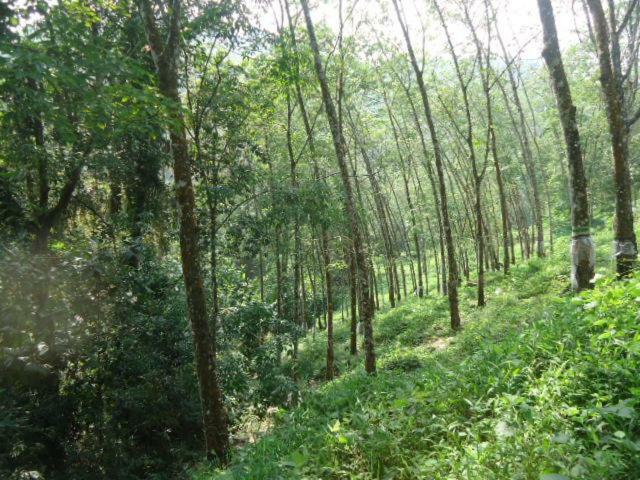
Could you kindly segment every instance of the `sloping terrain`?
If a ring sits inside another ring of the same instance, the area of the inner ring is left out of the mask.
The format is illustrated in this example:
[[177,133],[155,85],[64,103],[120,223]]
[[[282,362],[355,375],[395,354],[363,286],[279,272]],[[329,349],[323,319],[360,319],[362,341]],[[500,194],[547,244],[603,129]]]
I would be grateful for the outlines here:
[[[196,479],[224,478],[259,479],[393,479],[439,478],[456,479],[640,479],[640,429],[637,422],[640,403],[640,339],[639,326],[640,275],[621,283],[605,278],[598,280],[596,290],[575,297],[567,293],[566,239],[562,239],[554,257],[518,265],[508,277],[493,275],[488,284],[490,296],[486,309],[474,308],[472,288],[463,291],[463,331],[452,337],[444,298],[413,299],[376,317],[378,373],[373,379],[364,373],[360,360],[349,360],[347,324],[339,324],[337,339],[341,376],[336,380],[308,390],[298,408],[278,412],[273,430],[258,442],[235,452],[230,470],[217,472],[205,467],[194,473]],[[319,334],[301,349],[300,371],[307,376],[322,369],[324,349],[323,336]],[[609,244],[600,241],[602,255]]]

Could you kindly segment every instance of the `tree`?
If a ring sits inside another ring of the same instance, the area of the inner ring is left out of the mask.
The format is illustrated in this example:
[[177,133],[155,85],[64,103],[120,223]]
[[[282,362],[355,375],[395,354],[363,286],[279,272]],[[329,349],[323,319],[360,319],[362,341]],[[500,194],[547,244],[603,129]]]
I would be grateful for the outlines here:
[[[482,209],[482,183],[487,169],[487,155],[484,156],[484,161],[480,165],[477,159],[473,129],[473,124],[468,89],[471,78],[465,79],[462,72],[442,11],[436,1],[436,7],[441,24],[445,32],[449,49],[454,65],[465,109],[466,129],[464,139],[467,145],[468,153],[471,162],[476,230],[478,283],[477,294],[477,304],[481,307],[485,305],[485,268],[484,264],[485,244],[484,223]],[[480,42],[469,16],[468,10],[465,3],[464,8],[465,18],[472,32],[477,51],[476,58],[480,67],[480,73],[482,77],[483,89],[488,92],[488,80],[484,77],[489,71],[483,72],[484,62]],[[489,128],[491,124],[491,115],[490,102],[488,106],[487,117]],[[472,69],[470,77],[475,73]],[[456,130],[459,130],[456,124]]]
[[523,161],[531,187],[531,191],[533,199],[533,213],[536,230],[535,235],[535,241],[536,253],[538,257],[545,257],[544,237],[542,208],[538,178],[529,136],[530,136],[524,111],[520,97],[517,79],[516,80],[515,68],[513,63],[515,59],[510,57],[498,29],[496,27],[496,33],[503,55],[503,60],[506,64],[506,71],[508,76],[515,107],[518,116],[516,120],[512,118],[512,122],[520,143]]
[[544,48],[542,54],[549,70],[564,134],[570,175],[572,241],[571,245],[572,267],[572,287],[578,291],[591,288],[595,264],[595,246],[590,230],[590,220],[586,177],[584,172],[580,139],[576,117],[576,108],[573,103],[570,87],[566,75],[558,41],[553,8],[550,0],[538,0],[538,7],[543,28]]
[[621,83],[614,70],[610,46],[611,38],[602,3],[598,0],[586,0],[593,19],[600,73],[600,81],[606,107],[614,164],[614,176],[616,189],[615,204],[614,245],[614,254],[616,261],[616,268],[618,275],[622,277],[630,274],[634,268],[637,257],[637,244],[634,226],[631,180],[629,165],[628,128],[625,121],[624,112],[625,105]]
[[451,327],[454,331],[460,328],[460,321],[458,291],[458,271],[447,200],[446,186],[441,149],[422,72],[417,61],[406,24],[402,17],[398,0],[393,0],[395,11],[404,36],[411,64],[415,74],[433,146],[440,198],[440,206],[447,253],[448,275],[448,293],[450,312]]
[[204,285],[198,255],[198,233],[190,161],[178,85],[178,75],[181,28],[181,0],[173,0],[168,15],[168,25],[167,40],[163,41],[152,4],[147,0],[140,0],[139,7],[156,67],[160,92],[172,103],[169,130],[172,150],[176,197],[180,227],[180,246],[184,281],[187,294],[187,301],[195,351],[196,369],[200,391],[206,452],[224,462],[227,458],[228,446],[228,430],[226,413],[216,371],[215,346],[209,329]]
[[364,328],[365,350],[365,368],[368,373],[375,373],[376,367],[373,334],[373,306],[370,294],[370,283],[369,260],[365,251],[359,218],[350,177],[345,140],[329,88],[321,58],[314,27],[307,0],[300,0],[305,18],[310,45],[313,52],[315,70],[321,89],[323,101],[330,129],[344,190],[344,206],[350,224],[351,236],[357,268],[361,295],[360,300],[360,313]]

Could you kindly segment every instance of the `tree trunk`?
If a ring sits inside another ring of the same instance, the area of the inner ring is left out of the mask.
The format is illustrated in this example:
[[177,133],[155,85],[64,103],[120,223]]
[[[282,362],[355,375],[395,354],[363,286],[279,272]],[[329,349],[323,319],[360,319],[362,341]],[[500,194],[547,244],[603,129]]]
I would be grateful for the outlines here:
[[[395,254],[389,228],[390,228],[385,209],[385,199],[381,189],[370,158],[365,148],[359,140],[354,121],[351,122],[354,137],[359,148],[364,161],[368,179],[371,186],[379,225],[383,241],[384,249],[388,264],[392,272],[395,270]],[[396,304],[396,294],[394,282],[390,281],[388,291],[389,299],[392,309]]]
[[[477,273],[478,277],[477,294],[477,303],[479,307],[485,306],[484,278],[485,274],[484,256],[485,242],[482,213],[482,195],[481,191],[483,178],[486,170],[487,158],[485,154],[483,167],[479,167],[475,151],[471,110],[468,95],[468,82],[464,79],[446,23],[437,1],[435,5],[448,41],[449,48],[454,64],[463,99],[467,126],[465,139],[469,153],[473,178],[474,203],[476,227],[477,261]],[[480,74],[485,95],[489,95],[489,89],[488,82],[483,71],[483,64],[481,47],[465,3],[464,10],[466,19],[476,45],[477,52],[476,57],[480,66]],[[492,129],[491,112],[490,103],[487,103],[487,121],[490,129]]]
[[[329,239],[326,225],[322,222],[321,227],[321,249],[322,269],[324,273],[324,283],[326,298],[326,314],[327,342],[326,369],[326,376],[327,380],[332,380],[334,376],[334,352],[333,329],[333,315],[334,311],[333,300],[332,275],[330,269],[330,264]],[[294,65],[296,73],[294,77],[294,82],[296,97],[300,109],[312,159],[314,172],[315,181],[319,182],[321,177],[320,170],[316,154],[312,129],[301,88],[299,80],[299,66],[296,55]],[[296,54],[298,50],[295,32],[290,13],[288,1],[285,1],[285,6],[293,49]]]
[[445,237],[442,222],[441,212],[442,212],[440,200],[438,194],[438,189],[435,182],[433,170],[430,162],[425,139],[416,108],[414,104],[412,95],[409,89],[403,84],[401,84],[409,102],[414,122],[421,144],[423,155],[423,165],[429,179],[435,206],[438,231],[440,262],[442,266],[441,273],[441,281],[438,277],[438,285],[441,285],[443,295],[447,295],[447,273],[445,255]]
[[203,423],[206,449],[207,455],[214,455],[222,462],[226,461],[228,449],[228,433],[227,418],[222,395],[218,382],[214,352],[215,346],[209,330],[204,289],[198,254],[198,235],[195,206],[195,201],[183,114],[180,108],[180,98],[178,88],[178,66],[180,33],[180,16],[181,4],[180,0],[173,0],[169,23],[170,27],[168,39],[164,42],[158,29],[152,5],[148,0],[140,0],[140,10],[157,70],[160,92],[172,103],[171,120],[169,127],[180,229],[179,233],[183,275],[187,297],[187,303],[195,350],[196,372],[198,380],[203,412]]
[[[387,98],[386,91],[383,90],[383,95],[387,111],[391,126],[400,164],[404,189],[405,193],[405,197],[409,211],[409,216],[411,224],[411,234],[416,254],[417,271],[416,275],[417,283],[417,292],[418,297],[424,297],[424,290],[422,274],[422,254],[420,244],[418,238],[418,230],[415,211],[410,192],[406,165],[402,151],[399,142],[398,130],[396,128],[396,121]],[[409,248],[409,255],[411,254]]]
[[323,101],[331,132],[335,151],[345,192],[344,199],[346,212],[350,223],[352,239],[358,272],[361,292],[360,311],[364,326],[365,348],[365,368],[368,373],[375,373],[376,369],[372,322],[373,310],[371,303],[369,276],[369,268],[367,256],[365,249],[349,172],[346,155],[346,144],[338,121],[338,117],[329,88],[321,58],[313,24],[311,17],[307,0],[300,0],[304,14],[311,48],[313,52],[315,70],[321,89]]
[[[304,327],[303,308],[301,300],[301,240],[299,216],[297,211],[294,211],[294,250],[292,295],[293,307],[293,316],[295,324],[301,329]],[[298,192],[298,185],[296,168],[297,164],[293,150],[292,135],[292,120],[293,110],[289,93],[287,91],[287,116],[286,139],[287,149],[290,165],[290,186],[295,197]],[[297,355],[298,333],[294,333],[294,351]],[[293,359],[297,358],[296,354]]]
[[538,183],[537,176],[528,134],[524,112],[520,99],[516,80],[513,71],[512,62],[507,53],[506,48],[498,30],[497,37],[501,47],[505,63],[507,63],[507,72],[513,96],[513,100],[518,114],[520,135],[520,139],[522,143],[522,153],[525,167],[531,184],[534,208],[534,217],[536,229],[536,252],[538,257],[545,257],[543,222],[543,216]]
[[349,278],[350,296],[350,351],[351,355],[357,355],[357,327],[358,323],[357,314],[357,269],[355,259],[355,257],[351,248],[349,248],[348,251]]
[[433,146],[437,174],[438,178],[443,227],[447,250],[448,276],[448,294],[450,310],[450,319],[451,327],[454,331],[460,328],[460,320],[458,294],[458,271],[449,216],[444,171],[440,146],[423,77],[415,56],[406,25],[403,20],[397,0],[393,0],[394,7],[405,39],[411,63],[416,77]]
[[617,274],[622,277],[627,276],[633,271],[637,257],[637,247],[632,206],[632,199],[631,176],[628,155],[628,131],[624,115],[624,103],[623,94],[620,83],[616,80],[610,52],[610,36],[604,11],[600,0],[586,0],[593,20],[600,68],[600,81],[605,101],[612,146],[614,165],[614,177],[616,189],[615,206],[614,245],[614,252]]
[[595,264],[595,245],[591,236],[589,210],[586,178],[584,172],[580,140],[576,117],[576,108],[573,103],[570,88],[564,67],[559,46],[553,8],[550,0],[538,0],[538,7],[543,28],[544,48],[542,54],[549,70],[564,134],[570,173],[572,237],[571,251],[572,257],[572,287],[578,291],[591,288]]

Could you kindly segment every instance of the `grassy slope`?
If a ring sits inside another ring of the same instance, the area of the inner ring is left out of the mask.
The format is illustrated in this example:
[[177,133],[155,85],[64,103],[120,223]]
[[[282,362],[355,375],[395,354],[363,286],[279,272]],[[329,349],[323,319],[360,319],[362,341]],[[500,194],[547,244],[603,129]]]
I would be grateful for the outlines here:
[[[473,307],[473,289],[462,290],[463,332],[450,338],[446,302],[443,298],[415,299],[376,316],[376,334],[379,373],[373,378],[365,376],[359,357],[355,363],[348,358],[346,324],[338,327],[340,379],[308,391],[299,407],[280,414],[275,429],[256,444],[235,452],[231,468],[224,472],[203,468],[193,474],[195,479],[228,478],[251,479],[381,478],[406,479],[426,478],[487,479],[640,478],[640,428],[637,421],[640,404],[640,338],[637,315],[640,298],[640,277],[624,283],[599,282],[596,291],[575,299],[561,294],[568,284],[566,259],[567,239],[559,239],[556,258],[517,266],[510,277],[490,276],[488,306],[481,311]],[[324,338],[319,334],[301,353],[301,373],[306,376],[321,370],[324,360]],[[599,239],[599,265],[605,264],[608,242]]]

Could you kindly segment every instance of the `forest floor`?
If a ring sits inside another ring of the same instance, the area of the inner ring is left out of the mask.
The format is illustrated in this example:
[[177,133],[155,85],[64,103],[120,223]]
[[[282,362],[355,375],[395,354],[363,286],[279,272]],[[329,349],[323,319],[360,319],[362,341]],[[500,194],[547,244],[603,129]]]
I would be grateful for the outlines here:
[[337,321],[336,350],[339,379],[322,384],[326,337],[319,333],[304,342],[298,366],[301,378],[311,381],[298,406],[290,410],[279,409],[273,416],[273,426],[258,441],[235,450],[230,468],[221,471],[203,464],[191,473],[193,479],[448,479],[640,479],[640,341],[638,307],[640,300],[640,275],[622,283],[610,280],[610,239],[604,231],[597,234],[599,275],[595,291],[576,296],[568,294],[568,236],[557,239],[554,254],[544,260],[535,259],[515,266],[508,277],[492,273],[487,281],[488,305],[482,309],[475,307],[475,289],[465,286],[460,294],[464,328],[453,336],[449,327],[446,299],[439,296],[404,301],[399,307],[378,312],[374,324],[379,373],[372,378],[364,373],[361,357],[351,358],[348,349],[349,332],[346,322]]

